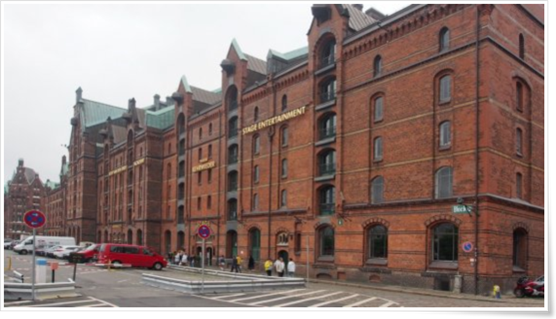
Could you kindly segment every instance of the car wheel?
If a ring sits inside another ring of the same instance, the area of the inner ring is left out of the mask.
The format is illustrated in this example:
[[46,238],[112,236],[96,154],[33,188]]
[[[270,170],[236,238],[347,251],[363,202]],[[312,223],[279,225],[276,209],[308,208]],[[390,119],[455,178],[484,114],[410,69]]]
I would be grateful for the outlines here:
[[163,269],[161,268],[163,268],[161,263],[158,262],[153,265],[153,269],[159,271]]
[[514,295],[518,298],[522,298],[526,295],[525,294],[523,290],[524,289],[516,288],[514,291]]
[[28,251],[27,250],[23,250],[19,253],[23,255],[27,255],[28,253]]

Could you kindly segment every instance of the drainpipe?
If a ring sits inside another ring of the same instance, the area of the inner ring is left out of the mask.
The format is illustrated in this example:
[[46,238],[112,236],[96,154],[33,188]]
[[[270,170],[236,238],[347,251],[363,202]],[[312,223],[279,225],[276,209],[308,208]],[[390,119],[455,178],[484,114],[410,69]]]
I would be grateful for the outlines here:
[[476,134],[475,139],[476,139],[475,162],[475,226],[474,224],[475,232],[475,247],[474,256],[475,260],[474,269],[474,277],[475,295],[479,294],[478,283],[479,285],[478,268],[479,261],[478,259],[479,249],[478,251],[479,244],[478,240],[479,240],[478,232],[479,224],[478,220],[479,216],[479,160],[479,96],[480,74],[479,48],[480,28],[481,28],[480,19],[480,8],[478,5],[476,13],[476,38],[475,42],[476,50],[475,62],[476,72],[475,98]]
[[[273,158],[272,154],[273,150],[273,140],[275,129],[274,131],[274,126],[271,126],[268,131],[269,143],[269,180],[268,203],[268,231],[267,242],[268,258],[271,259],[271,220],[272,202],[271,198],[272,190],[272,177],[273,167],[272,169]],[[273,116],[275,115],[276,107],[276,89],[274,86],[273,80],[271,84],[273,95]]]
[[[216,264],[218,264],[219,257],[220,251],[220,233],[221,211],[220,207],[221,203],[221,182],[220,177],[221,175],[219,166],[222,165],[221,157],[222,150],[221,146],[223,137],[221,132],[222,122],[222,112],[219,112],[218,137],[219,135],[218,142],[218,163],[216,166],[215,172],[218,177],[218,189],[216,198],[217,202],[217,214],[218,214],[216,230],[217,230],[216,239],[216,255],[213,251],[213,255],[216,259]],[[226,153],[228,149],[226,146]]]

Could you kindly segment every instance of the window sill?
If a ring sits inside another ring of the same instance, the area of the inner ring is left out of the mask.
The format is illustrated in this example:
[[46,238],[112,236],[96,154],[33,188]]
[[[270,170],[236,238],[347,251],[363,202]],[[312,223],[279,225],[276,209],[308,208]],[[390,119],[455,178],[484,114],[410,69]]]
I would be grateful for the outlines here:
[[376,124],[380,124],[379,123],[383,122],[383,118],[378,119],[374,120],[375,125]]
[[439,151],[446,151],[451,149],[451,144],[447,144],[449,145],[440,146],[439,149]]
[[440,269],[449,270],[457,270],[459,266],[458,267],[458,262],[442,261],[435,261],[429,264],[429,269],[433,269],[442,270]]
[[317,258],[317,262],[328,263],[334,263],[334,256],[321,256]]
[[447,106],[451,104],[451,100],[447,100],[445,101],[439,101],[438,104],[440,106]]
[[379,163],[383,161],[383,160],[382,156],[381,158],[373,159],[373,163]]
[[366,261],[366,265],[383,266],[387,266],[388,264],[388,260],[384,258],[371,258]]
[[320,104],[315,107],[315,111],[319,111],[325,109],[326,109],[335,105],[336,103],[336,98],[335,98],[328,101],[320,103]]
[[336,137],[334,136],[335,137],[331,137],[323,139],[315,143],[315,146],[322,146],[328,144],[334,143],[336,141]]
[[335,174],[329,174],[331,175],[326,175],[318,177],[315,177],[314,180],[315,182],[319,182],[331,180],[335,179]]
[[313,73],[316,75],[319,75],[327,72],[336,68],[336,62],[329,64],[323,67],[319,67],[319,69]]
[[287,175],[283,175],[282,174],[281,179],[286,179],[287,177]]
[[523,158],[523,154],[519,152],[516,152],[516,156],[522,158]]
[[526,271],[526,270],[518,266],[514,265],[512,271],[513,269],[513,273],[525,273]]

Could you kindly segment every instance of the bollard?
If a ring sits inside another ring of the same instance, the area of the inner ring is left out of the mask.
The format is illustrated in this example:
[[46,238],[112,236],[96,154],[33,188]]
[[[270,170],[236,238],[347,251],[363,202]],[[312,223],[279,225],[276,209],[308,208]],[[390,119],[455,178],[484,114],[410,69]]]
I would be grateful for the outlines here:
[[456,293],[461,293],[462,285],[462,276],[460,275],[455,275],[454,278],[454,285],[453,292]]
[[501,295],[500,288],[498,285],[494,285],[493,288],[493,297],[496,299],[501,299]]
[[110,272],[111,268],[110,270],[111,263],[111,261],[109,258],[108,260],[107,268]]
[[36,275],[35,273],[36,279],[36,283],[46,283],[47,271],[47,263],[46,259],[37,259],[36,262]]
[[53,262],[50,264],[51,270],[51,282],[54,283],[55,281],[55,272],[58,268],[58,262]]

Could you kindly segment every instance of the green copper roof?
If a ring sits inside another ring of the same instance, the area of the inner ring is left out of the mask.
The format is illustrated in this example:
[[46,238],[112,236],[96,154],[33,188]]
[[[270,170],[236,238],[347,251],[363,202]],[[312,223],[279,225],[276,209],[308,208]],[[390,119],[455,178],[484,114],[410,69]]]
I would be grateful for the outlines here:
[[146,111],[146,118],[147,126],[156,128],[164,130],[174,125],[174,119],[175,121],[174,112],[174,107],[167,107],[157,111]]
[[82,127],[83,131],[85,128],[100,124],[105,122],[108,117],[110,117],[113,119],[120,118],[124,112],[128,110],[121,108],[89,100],[83,99],[83,104],[81,120]]
[[232,45],[234,48],[240,59],[243,60],[247,61],[248,60],[246,56],[245,56],[235,38],[232,41]]
[[184,74],[181,79],[182,85],[183,85],[185,90],[187,91],[185,92],[192,93],[191,87],[190,87],[186,78]]
[[51,189],[55,189],[59,187],[61,185],[58,183],[56,183],[52,181],[48,180],[45,183],[45,187],[49,187]]

